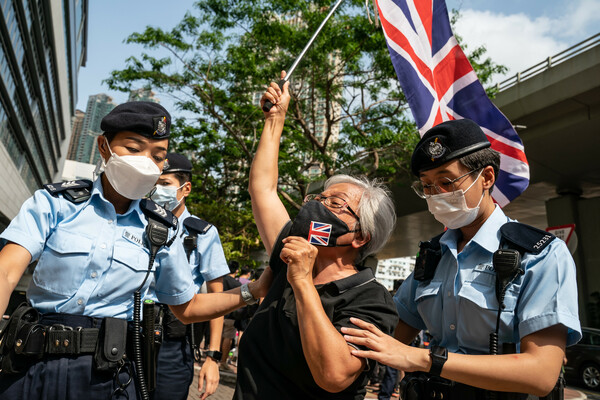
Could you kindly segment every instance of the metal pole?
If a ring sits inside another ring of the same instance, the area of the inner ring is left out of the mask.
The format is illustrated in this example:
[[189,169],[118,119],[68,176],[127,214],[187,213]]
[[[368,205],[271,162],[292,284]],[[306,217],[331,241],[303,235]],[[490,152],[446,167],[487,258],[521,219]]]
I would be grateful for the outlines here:
[[[279,86],[282,90],[284,85],[287,82],[299,63],[302,59],[307,51],[311,46],[318,35],[322,29],[339,6],[344,0],[338,0],[335,4],[331,9],[328,14],[324,19],[300,54],[289,69],[287,73],[285,78],[281,79],[278,83]],[[263,106],[263,111],[268,112],[272,108],[273,104],[267,100]]]

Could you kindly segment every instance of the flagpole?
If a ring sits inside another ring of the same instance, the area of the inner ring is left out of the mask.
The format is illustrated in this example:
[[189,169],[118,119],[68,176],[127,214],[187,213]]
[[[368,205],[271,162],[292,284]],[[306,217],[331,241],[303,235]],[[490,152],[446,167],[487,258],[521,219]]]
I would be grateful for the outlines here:
[[[332,8],[328,14],[321,23],[298,57],[297,57],[292,65],[287,72],[286,76],[277,83],[282,90],[284,85],[287,82],[299,63],[302,59],[307,51],[311,46],[318,35],[322,29],[339,6],[344,0],[338,0]],[[268,112],[274,104],[267,100],[263,106],[263,111]]]

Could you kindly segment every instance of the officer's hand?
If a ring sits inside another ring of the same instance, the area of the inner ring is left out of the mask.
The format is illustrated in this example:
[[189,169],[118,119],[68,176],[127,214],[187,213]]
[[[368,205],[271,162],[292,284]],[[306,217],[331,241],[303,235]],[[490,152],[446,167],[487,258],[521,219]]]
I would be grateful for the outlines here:
[[[272,82],[261,99],[260,103],[261,109],[268,99],[273,105],[269,112],[264,112],[265,119],[278,118],[285,118],[290,100],[290,95],[288,90],[289,86],[289,82],[285,82],[283,89],[279,88],[278,83]],[[286,76],[286,71],[281,71],[281,80]]]
[[396,369],[408,372],[419,371],[429,371],[431,364],[428,350],[405,345],[392,337],[383,333],[374,325],[356,318],[350,318],[350,322],[362,329],[342,327],[341,330],[344,335],[344,339],[349,343],[367,347],[372,350],[358,350],[354,349],[350,352],[358,357],[371,359]]
[[288,264],[287,278],[291,285],[292,284],[303,281],[308,281],[312,283],[312,276],[313,268],[318,251],[316,247],[312,245],[304,238],[295,236],[291,236],[283,239],[284,246],[280,254],[281,259]]
[[[198,385],[198,389],[201,394],[204,387],[205,390],[201,397],[201,400],[205,399],[216,392],[219,382],[220,377],[219,374],[218,362],[209,357],[207,357],[199,372]],[[206,385],[204,385],[204,381],[206,381]]]

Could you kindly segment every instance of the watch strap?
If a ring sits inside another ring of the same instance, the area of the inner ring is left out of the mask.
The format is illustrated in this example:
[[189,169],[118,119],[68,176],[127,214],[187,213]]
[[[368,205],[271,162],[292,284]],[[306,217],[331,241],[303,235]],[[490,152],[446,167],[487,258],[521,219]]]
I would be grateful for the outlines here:
[[205,354],[208,358],[209,357],[218,362],[220,362],[222,358],[222,354],[220,351],[212,350],[208,350],[210,351],[206,351]]
[[248,283],[243,283],[240,288],[241,292],[241,296],[244,302],[248,305],[252,305],[257,303],[257,301],[251,293],[248,287]]
[[448,352],[447,348],[438,346],[433,346],[430,350],[430,355],[432,363],[429,373],[435,376],[440,376],[442,371],[443,366],[447,360],[448,356]]

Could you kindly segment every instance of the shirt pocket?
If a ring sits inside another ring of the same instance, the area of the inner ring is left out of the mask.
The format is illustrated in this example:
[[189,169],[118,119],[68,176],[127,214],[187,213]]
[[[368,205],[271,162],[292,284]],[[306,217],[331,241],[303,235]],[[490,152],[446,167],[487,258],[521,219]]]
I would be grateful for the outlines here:
[[[487,352],[489,344],[489,334],[495,331],[499,307],[495,289],[496,274],[492,271],[474,271],[471,282],[465,282],[458,293],[461,320],[458,324],[457,338],[459,342],[470,343],[471,347],[483,352]],[[499,335],[501,342],[513,342],[519,340],[514,338],[515,327],[515,309],[518,299],[518,286],[513,284],[506,290],[504,300],[504,307],[501,314]]]
[[81,234],[80,232],[73,232],[61,229],[57,229],[48,238],[41,256],[33,274],[33,282],[39,287],[53,293],[65,296],[71,296],[76,293],[83,282],[88,265],[90,261],[94,240]]
[[417,287],[415,293],[415,300],[418,312],[430,333],[435,336],[441,333],[442,309],[440,294],[442,283],[442,281],[431,281],[428,283],[420,283]]
[[[468,301],[485,310],[494,310],[497,312],[499,305],[495,290],[496,280],[496,273],[492,270],[473,270],[471,280],[464,283],[458,294],[460,298]],[[516,306],[518,297],[519,286],[514,283],[509,286],[505,292],[503,312],[513,312]]]
[[[117,242],[114,246],[113,253],[113,261],[106,274],[105,283],[100,291],[103,302],[110,303],[116,302],[128,304],[133,301],[133,293],[142,283],[148,271],[149,253],[145,248],[134,244],[122,243]],[[153,280],[152,274],[155,271],[156,261],[155,261],[150,274],[144,285],[142,293],[143,298],[145,291]]]

